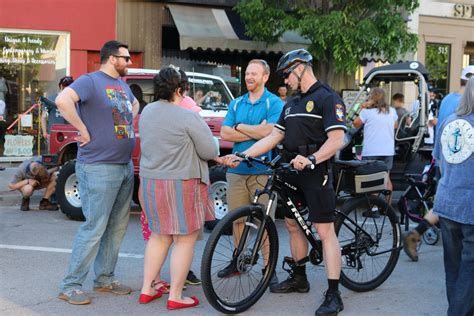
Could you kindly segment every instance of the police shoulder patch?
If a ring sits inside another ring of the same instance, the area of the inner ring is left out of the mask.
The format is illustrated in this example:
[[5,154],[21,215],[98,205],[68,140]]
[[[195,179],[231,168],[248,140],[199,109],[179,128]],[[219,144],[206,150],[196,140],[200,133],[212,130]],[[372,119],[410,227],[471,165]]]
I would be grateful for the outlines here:
[[337,120],[342,122],[345,121],[344,114],[344,106],[340,104],[336,104],[335,106],[335,110],[336,118]]

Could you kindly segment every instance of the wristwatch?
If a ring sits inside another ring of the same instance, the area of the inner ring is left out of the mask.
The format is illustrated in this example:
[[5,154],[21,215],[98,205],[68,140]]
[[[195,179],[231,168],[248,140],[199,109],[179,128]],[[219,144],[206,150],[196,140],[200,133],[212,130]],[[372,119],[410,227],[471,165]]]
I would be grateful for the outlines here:
[[313,165],[316,165],[317,164],[315,156],[312,154],[306,157],[306,158],[310,160]]

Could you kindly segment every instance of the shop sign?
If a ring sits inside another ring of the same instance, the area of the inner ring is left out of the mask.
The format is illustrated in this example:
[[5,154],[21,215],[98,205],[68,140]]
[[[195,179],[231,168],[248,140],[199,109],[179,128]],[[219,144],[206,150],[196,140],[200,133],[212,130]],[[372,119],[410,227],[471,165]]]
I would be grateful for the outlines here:
[[[348,107],[353,105],[355,104],[353,104],[357,95],[359,94],[360,90],[356,90],[344,89],[342,91],[342,95],[343,101],[347,108]],[[366,101],[367,99],[367,92],[363,91],[361,95],[358,100],[358,103],[361,103]]]
[[474,19],[474,5],[466,4],[455,4],[454,7],[454,16],[460,18],[468,18]]
[[34,137],[30,135],[5,135],[4,152],[4,156],[33,156],[33,141]]
[[55,65],[56,63],[57,52],[53,48],[56,43],[58,36],[56,35],[42,35],[15,33],[0,33],[0,64],[25,64],[42,65],[46,64]]

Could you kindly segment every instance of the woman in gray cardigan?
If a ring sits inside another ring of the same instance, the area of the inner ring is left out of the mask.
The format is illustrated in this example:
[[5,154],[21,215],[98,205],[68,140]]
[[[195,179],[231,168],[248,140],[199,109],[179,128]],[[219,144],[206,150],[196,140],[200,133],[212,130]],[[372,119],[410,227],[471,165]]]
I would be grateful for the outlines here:
[[218,153],[211,131],[199,114],[185,109],[179,106],[189,85],[185,73],[171,66],[163,69],[154,79],[156,102],[147,105],[140,116],[139,129],[141,142],[140,179],[140,201],[148,221],[148,226],[152,233],[145,249],[144,280],[139,303],[148,303],[157,298],[167,291],[167,285],[164,281],[158,282],[155,278],[160,272],[168,253],[169,246],[174,243],[171,258],[171,278],[167,308],[174,309],[196,306],[200,301],[195,297],[182,297],[182,289],[193,258],[195,242],[205,221],[213,218],[213,206],[208,197],[209,174],[207,160],[214,159]]

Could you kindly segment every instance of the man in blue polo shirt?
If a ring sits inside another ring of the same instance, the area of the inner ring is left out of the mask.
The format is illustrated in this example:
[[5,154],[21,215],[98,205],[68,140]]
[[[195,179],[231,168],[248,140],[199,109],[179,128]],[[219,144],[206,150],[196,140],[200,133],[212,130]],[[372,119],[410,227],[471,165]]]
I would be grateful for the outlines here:
[[[248,92],[235,100],[231,102],[221,129],[221,136],[223,140],[234,142],[233,152],[243,152],[259,140],[270,134],[282,111],[283,103],[280,98],[267,90],[265,86],[270,74],[270,68],[265,60],[259,59],[254,59],[249,62],[245,72],[245,81]],[[256,189],[262,189],[267,181],[267,175],[263,174],[262,170],[245,164],[240,164],[237,168],[228,168],[227,175],[228,188],[227,195],[227,201],[230,210],[252,203]],[[237,270],[236,263],[232,262],[217,274],[221,278],[230,276]],[[243,222],[241,227],[234,227],[235,238],[237,242],[243,228]],[[266,196],[260,199],[261,204],[266,204],[269,200]],[[271,159],[271,151],[263,154]],[[275,275],[271,282],[278,282]]]

